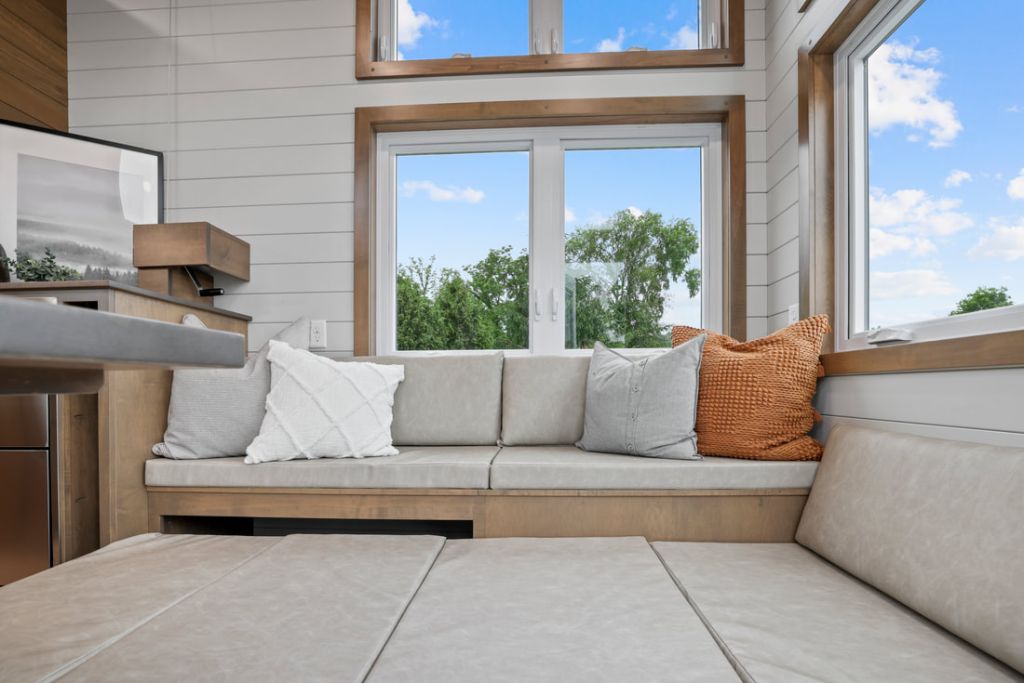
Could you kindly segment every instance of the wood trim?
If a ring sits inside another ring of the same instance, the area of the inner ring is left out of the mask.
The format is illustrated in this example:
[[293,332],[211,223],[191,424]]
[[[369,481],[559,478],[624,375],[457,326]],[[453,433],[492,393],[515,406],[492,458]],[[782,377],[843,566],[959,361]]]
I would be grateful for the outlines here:
[[[835,321],[835,198],[834,53],[880,0],[847,0],[830,22],[822,22],[822,28],[814,29],[799,48],[798,61],[798,170],[800,190],[799,207],[799,304],[801,318],[823,313]],[[835,349],[835,338],[829,333],[822,344],[826,355]],[[800,11],[807,8],[807,1]]]
[[1024,330],[1003,332],[850,351],[823,354],[821,358],[827,376],[989,368],[1012,367],[1024,367]]
[[375,351],[373,312],[375,308],[374,263],[374,178],[376,135],[380,132],[454,129],[463,128],[614,124],[645,122],[674,123],[719,122],[723,124],[723,225],[727,226],[723,238],[724,283],[723,292],[725,333],[741,340],[746,338],[746,199],[745,100],[742,95],[715,97],[703,96],[537,100],[414,105],[361,108],[355,109],[354,170],[354,351],[356,355],[368,355]]
[[66,132],[68,124],[66,12],[53,13],[53,0],[0,0],[0,114],[6,119]]
[[472,520],[475,537],[552,537],[640,535],[654,541],[792,542],[808,493],[808,489],[774,489],[707,491],[520,490],[408,489],[213,489],[148,487],[150,531],[171,531],[188,526],[180,518],[223,517],[263,517],[325,519]]
[[374,29],[372,23],[374,0],[356,0],[355,74],[357,79],[368,79],[543,72],[589,70],[606,70],[743,66],[745,58],[744,0],[728,0],[725,31],[729,37],[729,44],[727,48],[694,50],[664,50],[641,52],[559,54],[397,61],[377,61],[372,58]]

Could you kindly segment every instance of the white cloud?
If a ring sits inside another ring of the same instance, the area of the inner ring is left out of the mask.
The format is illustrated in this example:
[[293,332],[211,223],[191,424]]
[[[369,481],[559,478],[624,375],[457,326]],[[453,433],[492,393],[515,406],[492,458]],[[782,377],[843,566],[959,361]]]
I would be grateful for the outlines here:
[[1009,224],[997,221],[992,222],[993,231],[982,237],[977,244],[968,251],[968,255],[972,258],[990,258],[1001,259],[1012,263],[1024,257],[1024,218],[1018,218],[1016,224]]
[[1008,113],[1020,113],[1024,112],[1024,107],[1015,104],[1008,107],[1004,110]]
[[1022,168],[1019,174],[1013,179],[1009,183],[1007,187],[1007,193],[1010,198],[1017,200],[1024,200],[1024,168]]
[[442,188],[431,181],[423,180],[412,180],[403,182],[402,187],[404,196],[411,197],[422,191],[427,193],[430,200],[443,202],[452,201],[471,203],[478,203],[484,199],[485,192],[470,187],[460,188],[456,187]]
[[881,45],[870,58],[868,70],[868,91],[871,131],[882,132],[895,125],[904,125],[926,132],[930,137],[929,144],[932,148],[949,146],[963,129],[952,100],[942,100],[936,92],[944,74],[930,66],[938,61],[940,54],[936,49],[917,50],[914,46],[893,42]]
[[698,48],[699,38],[698,33],[688,25],[684,25],[675,33],[670,38],[669,45],[669,49],[678,50],[690,50]]
[[937,247],[932,241],[924,237],[913,237],[885,232],[873,227],[870,231],[870,258],[882,257],[895,252],[910,251],[913,256],[920,257],[937,252]]
[[600,41],[596,48],[596,52],[621,52],[623,49],[623,44],[625,37],[625,30],[621,26],[618,30],[616,38],[606,38]]
[[438,22],[426,13],[415,11],[411,4],[410,0],[398,0],[397,7],[397,45],[401,48],[414,48],[422,35],[424,30],[438,26]]
[[644,212],[636,206],[630,206],[625,210],[634,218],[638,218],[642,216]]
[[913,189],[898,190],[890,194],[879,188],[872,188],[870,199],[870,218],[872,227],[887,228],[892,232],[904,234],[908,233],[920,236],[948,236],[973,226],[974,222],[970,216],[957,210],[962,203],[959,199],[941,198],[933,198],[923,190]]
[[948,188],[961,186],[964,182],[968,182],[973,179],[971,173],[958,169],[953,169],[944,181],[944,186]]
[[913,269],[901,271],[887,272],[871,271],[871,294],[873,299],[885,300],[949,295],[954,294],[958,291],[941,271],[929,269]]
[[566,223],[575,222],[576,220],[576,216],[574,212],[570,207],[566,206],[564,212],[564,220]]

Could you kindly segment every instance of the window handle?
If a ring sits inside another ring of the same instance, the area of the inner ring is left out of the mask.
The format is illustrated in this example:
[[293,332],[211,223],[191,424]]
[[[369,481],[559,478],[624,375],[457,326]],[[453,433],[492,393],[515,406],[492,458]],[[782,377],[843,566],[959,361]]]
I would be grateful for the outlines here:
[[559,42],[556,29],[551,29],[550,38],[551,50],[549,51],[553,54],[558,54],[560,51],[559,47]]
[[710,24],[709,39],[711,44],[710,47],[713,48],[718,48],[718,26],[717,22],[711,22]]
[[541,54],[540,42],[540,35],[539,31],[534,31],[533,50],[533,54]]
[[555,288],[551,288],[551,315],[552,321],[558,321],[558,301],[556,296],[556,292]]
[[535,320],[540,321],[542,315],[541,310],[541,306],[539,296],[539,289],[534,289],[534,310]]

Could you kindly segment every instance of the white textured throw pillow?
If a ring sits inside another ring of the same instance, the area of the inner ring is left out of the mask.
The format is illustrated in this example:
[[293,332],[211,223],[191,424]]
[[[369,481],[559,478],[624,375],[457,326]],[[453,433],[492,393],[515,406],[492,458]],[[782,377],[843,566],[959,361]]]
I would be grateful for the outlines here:
[[271,389],[266,402],[266,413],[259,434],[246,450],[245,462],[249,464],[296,459],[363,457],[395,455],[399,452],[392,445],[391,428],[395,393],[404,376],[404,366],[354,362],[339,362],[301,350],[296,350],[283,343],[271,341],[268,358],[271,364]]
[[[266,358],[270,348],[266,344],[240,369],[183,368],[174,371],[164,441],[155,445],[152,450],[155,455],[176,459],[201,459],[242,455],[258,433],[264,416],[266,398],[271,385],[270,366]],[[310,322],[308,318],[300,318],[273,338],[297,348],[308,348]],[[186,325],[206,327],[198,317],[188,313],[181,322]]]

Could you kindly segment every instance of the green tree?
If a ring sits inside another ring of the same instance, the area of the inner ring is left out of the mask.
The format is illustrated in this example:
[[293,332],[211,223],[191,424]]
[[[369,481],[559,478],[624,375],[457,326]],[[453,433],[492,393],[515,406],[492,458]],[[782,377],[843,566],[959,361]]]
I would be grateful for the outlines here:
[[469,286],[475,297],[484,307],[489,324],[495,331],[494,348],[517,349],[527,348],[529,336],[528,324],[529,290],[529,262],[527,253],[523,251],[513,256],[511,245],[490,250],[484,259],[465,269],[469,277]]
[[458,271],[446,269],[442,272],[441,281],[434,303],[436,313],[440,320],[440,331],[444,349],[495,349],[496,330],[486,308],[476,296],[470,286]]
[[50,248],[45,248],[43,259],[37,259],[20,250],[16,250],[16,259],[3,257],[6,265],[14,270],[19,279],[26,282],[37,281],[56,281],[77,280],[81,279],[81,275],[73,268],[57,263],[55,255]]
[[[666,327],[662,323],[668,287],[681,278],[685,279],[691,298],[698,293],[701,279],[699,268],[687,267],[691,258],[699,250],[699,236],[692,223],[685,219],[666,221],[661,214],[649,211],[638,214],[628,211],[620,211],[602,225],[581,227],[568,237],[565,246],[567,262],[588,266],[593,282],[583,285],[586,291],[581,292],[577,283],[576,302],[578,312],[582,304],[589,314],[597,309],[588,298],[604,298],[606,311],[605,342],[619,340],[624,347],[668,346]],[[596,336],[590,328],[585,336]],[[583,340],[577,336],[578,345],[590,340]]]
[[981,286],[959,301],[955,309],[951,311],[950,316],[1013,305],[1013,300],[1009,297],[1007,287],[987,287]]
[[416,260],[412,263],[399,269],[396,282],[397,348],[401,350],[434,350],[444,348],[441,336],[441,325],[428,290],[432,274],[423,272],[423,261]]

